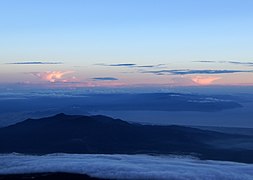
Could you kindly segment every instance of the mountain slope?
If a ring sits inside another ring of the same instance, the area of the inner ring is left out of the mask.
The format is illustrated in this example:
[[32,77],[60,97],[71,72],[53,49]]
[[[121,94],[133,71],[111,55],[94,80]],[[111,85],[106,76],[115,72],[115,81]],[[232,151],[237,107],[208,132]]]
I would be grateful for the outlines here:
[[21,153],[34,153],[41,154],[58,152],[71,153],[83,153],[112,154],[116,153],[125,154],[151,153],[158,154],[197,154],[200,158],[207,159],[212,159],[227,160],[245,162],[253,162],[253,150],[252,146],[253,136],[236,135],[226,134],[212,131],[202,130],[194,128],[179,126],[159,126],[132,124],[118,119],[114,119],[104,116],[73,116],[62,114],[58,115],[46,118],[38,119],[29,119],[11,126],[0,129],[0,153],[18,152]]

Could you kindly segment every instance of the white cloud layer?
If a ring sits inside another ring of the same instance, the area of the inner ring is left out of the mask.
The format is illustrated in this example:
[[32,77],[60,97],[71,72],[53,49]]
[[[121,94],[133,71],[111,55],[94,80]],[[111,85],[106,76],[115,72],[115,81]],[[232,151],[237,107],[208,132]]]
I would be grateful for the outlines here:
[[114,179],[159,179],[182,180],[214,180],[218,179],[227,180],[253,180],[253,164],[248,164],[229,162],[200,160],[188,157],[161,156],[141,155],[100,155],[92,154],[94,155],[86,154],[52,154],[40,156],[25,155],[19,154],[0,154],[0,174],[6,174],[48,172],[63,172],[87,174],[94,177]]

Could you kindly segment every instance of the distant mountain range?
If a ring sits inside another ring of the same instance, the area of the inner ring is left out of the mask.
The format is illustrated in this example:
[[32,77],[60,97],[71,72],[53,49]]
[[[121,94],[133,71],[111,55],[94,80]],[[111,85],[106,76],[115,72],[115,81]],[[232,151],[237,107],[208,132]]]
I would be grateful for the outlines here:
[[229,95],[208,95],[198,94],[176,93],[138,93],[130,94],[132,93],[92,94],[85,94],[81,93],[73,94],[66,94],[62,93],[46,95],[44,94],[19,94],[15,95],[2,93],[0,96],[0,127],[6,126],[20,122],[28,118],[38,118],[50,116],[61,112],[73,115],[78,114],[85,115],[89,115],[95,112],[108,111],[116,112],[121,111],[132,111],[139,112],[137,111],[162,112],[220,112],[226,110],[234,109],[239,110],[244,108],[245,99],[249,100],[253,98],[250,96],[246,98]]
[[253,136],[233,134],[228,134],[206,130],[202,130],[195,128],[174,125],[170,126],[147,125],[133,124],[117,119],[99,115],[95,116],[85,116],[58,114],[54,116],[40,119],[29,119],[11,126],[0,128],[0,153],[9,153],[13,152],[35,154],[43,154],[60,152],[65,153],[106,154],[167,154],[190,155],[195,155],[202,159],[224,160],[253,163]]
[[44,109],[60,109],[65,111],[63,112],[83,112],[84,109],[87,112],[92,111],[107,110],[105,111],[126,110],[131,110],[138,111],[142,110],[155,111],[189,111],[208,112],[219,111],[227,109],[240,108],[242,106],[235,97],[226,95],[207,95],[193,94],[171,93],[142,93],[140,94],[91,94],[87,95],[65,96],[60,97],[54,96],[36,96],[28,97],[24,96],[17,98],[18,99],[2,96],[4,97],[0,96],[1,98],[0,104],[1,108],[0,112],[16,112],[17,110],[22,111],[40,111]]

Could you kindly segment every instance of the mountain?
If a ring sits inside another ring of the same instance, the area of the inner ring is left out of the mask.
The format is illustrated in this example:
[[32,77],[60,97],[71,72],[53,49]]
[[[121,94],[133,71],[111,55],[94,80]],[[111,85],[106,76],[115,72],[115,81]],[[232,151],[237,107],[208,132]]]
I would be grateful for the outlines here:
[[195,128],[174,125],[170,126],[147,125],[133,124],[117,119],[99,115],[95,116],[85,116],[58,114],[54,116],[40,119],[29,119],[11,126],[0,128],[0,153],[7,153],[14,152],[23,153],[42,154],[62,152],[63,153],[78,153],[101,154],[174,154],[182,155],[183,154],[195,155],[203,159],[224,160],[253,163],[253,136],[233,134],[228,134],[206,130],[202,130]]

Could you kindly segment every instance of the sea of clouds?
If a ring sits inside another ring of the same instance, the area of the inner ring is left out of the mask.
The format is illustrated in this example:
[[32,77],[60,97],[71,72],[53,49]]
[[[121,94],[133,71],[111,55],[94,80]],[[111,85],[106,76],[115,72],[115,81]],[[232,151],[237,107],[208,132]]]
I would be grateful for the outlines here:
[[62,153],[58,154],[51,154],[39,156],[35,155],[26,155],[13,153],[11,154],[0,154],[0,174],[34,173],[47,172],[62,172],[86,174],[94,177],[114,179],[159,179],[182,180],[253,180],[253,164],[248,164],[229,162],[202,160],[186,156],[182,157],[176,156],[163,156],[141,155],[109,155],[87,154],[66,154]]

